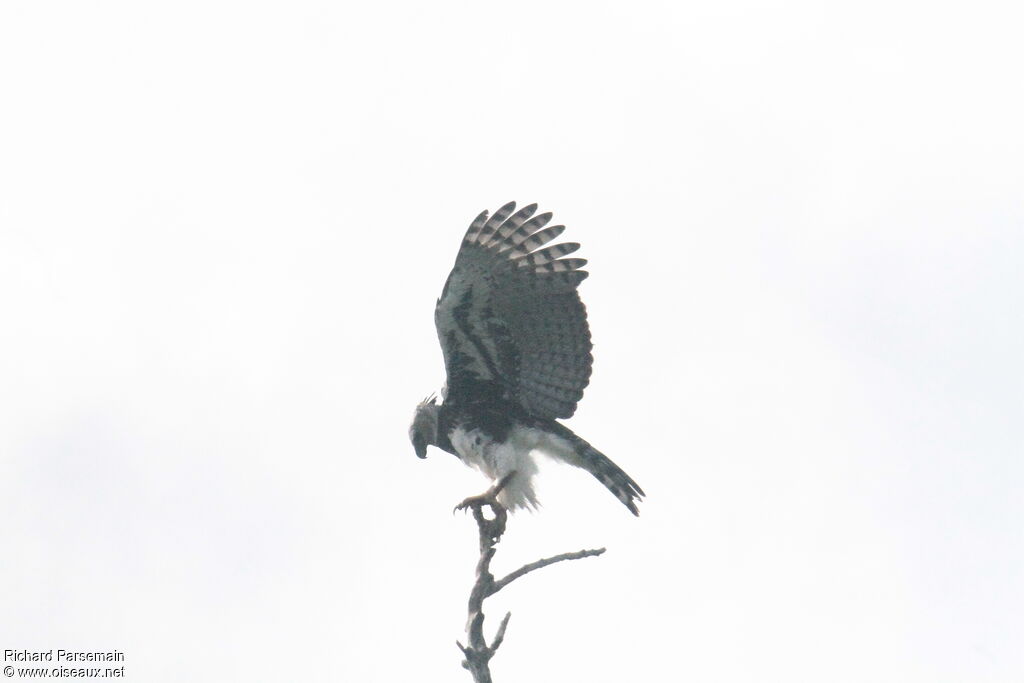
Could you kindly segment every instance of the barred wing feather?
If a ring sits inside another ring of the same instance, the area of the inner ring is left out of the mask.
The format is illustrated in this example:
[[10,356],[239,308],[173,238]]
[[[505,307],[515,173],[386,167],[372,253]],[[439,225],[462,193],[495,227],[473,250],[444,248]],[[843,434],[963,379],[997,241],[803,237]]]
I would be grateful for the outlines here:
[[579,243],[548,244],[562,233],[564,226],[545,227],[552,217],[550,213],[535,215],[535,203],[518,210],[513,201],[492,214],[483,211],[468,228],[453,268],[435,310],[435,321],[445,360],[448,396],[470,401],[498,398],[516,402],[531,415],[550,419],[571,417],[589,381],[592,366],[591,343],[585,308],[576,288],[587,276],[584,258],[563,258],[579,249]]

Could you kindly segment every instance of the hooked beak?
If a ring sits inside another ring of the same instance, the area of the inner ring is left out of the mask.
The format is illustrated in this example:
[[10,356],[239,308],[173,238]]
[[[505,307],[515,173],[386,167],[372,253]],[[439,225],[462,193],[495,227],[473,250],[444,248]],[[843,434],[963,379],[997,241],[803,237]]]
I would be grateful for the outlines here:
[[425,441],[422,437],[417,436],[417,437],[413,439],[413,443],[416,454],[418,458],[422,459],[426,458],[427,445]]

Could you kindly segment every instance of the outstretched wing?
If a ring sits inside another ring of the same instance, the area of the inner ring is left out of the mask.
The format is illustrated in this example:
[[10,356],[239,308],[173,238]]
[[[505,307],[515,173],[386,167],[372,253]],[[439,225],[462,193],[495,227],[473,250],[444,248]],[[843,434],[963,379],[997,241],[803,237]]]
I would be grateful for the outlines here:
[[592,366],[591,343],[585,308],[576,288],[589,273],[579,269],[586,263],[585,259],[563,257],[579,249],[579,243],[548,244],[563,232],[564,225],[545,227],[552,217],[550,213],[535,215],[535,203],[516,211],[514,201],[500,208],[492,217],[485,210],[471,223],[435,310],[435,321],[446,364],[448,397],[471,401],[500,398],[518,403],[531,415],[548,418],[570,418],[589,381]]

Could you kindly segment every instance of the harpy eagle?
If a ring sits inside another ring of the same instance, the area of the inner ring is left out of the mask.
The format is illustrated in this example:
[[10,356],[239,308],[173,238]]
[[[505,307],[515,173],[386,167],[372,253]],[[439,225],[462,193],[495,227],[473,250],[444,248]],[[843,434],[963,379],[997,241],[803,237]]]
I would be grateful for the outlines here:
[[[497,482],[497,502],[509,509],[539,505],[531,481],[538,469],[531,453],[537,451],[588,471],[609,489],[634,515],[638,515],[637,502],[645,493],[619,466],[556,419],[572,417],[592,374],[592,345],[585,310],[576,288],[587,276],[584,258],[562,258],[581,247],[576,243],[547,244],[563,233],[564,225],[546,227],[552,213],[535,214],[536,203],[519,209],[511,201],[489,217],[485,210],[470,225],[435,309],[435,322],[448,375],[440,404],[432,397],[418,404],[409,433],[417,456],[423,459],[430,444],[452,454]],[[488,500],[488,494],[466,500],[462,507],[472,500]]]

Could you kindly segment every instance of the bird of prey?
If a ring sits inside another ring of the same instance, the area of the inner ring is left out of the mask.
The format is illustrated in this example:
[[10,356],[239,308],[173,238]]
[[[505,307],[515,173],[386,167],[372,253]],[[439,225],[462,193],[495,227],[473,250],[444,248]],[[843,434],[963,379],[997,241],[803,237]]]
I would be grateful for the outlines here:
[[470,224],[435,309],[435,322],[444,358],[447,377],[440,404],[433,396],[418,404],[409,433],[417,456],[425,459],[428,446],[439,447],[497,482],[489,492],[466,501],[498,503],[508,509],[537,507],[538,503],[531,481],[538,470],[532,454],[537,451],[588,471],[613,493],[635,516],[643,490],[620,467],[556,419],[572,417],[589,381],[592,366],[591,341],[585,308],[576,289],[587,276],[584,258],[563,258],[581,247],[576,243],[548,244],[564,231],[564,225],[548,226],[552,213],[536,214],[536,203],[519,209],[511,201],[489,216],[485,210]]

